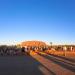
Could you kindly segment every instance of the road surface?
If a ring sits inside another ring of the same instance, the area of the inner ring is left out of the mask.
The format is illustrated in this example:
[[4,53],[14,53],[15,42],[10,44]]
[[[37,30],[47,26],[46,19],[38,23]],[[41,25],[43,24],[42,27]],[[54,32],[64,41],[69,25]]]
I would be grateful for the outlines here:
[[[65,59],[60,58],[50,55],[41,54],[37,54],[35,55],[31,54],[29,57],[28,55],[22,56],[0,56],[0,75],[75,75],[75,64],[73,62],[69,62]],[[66,63],[61,62],[63,61]]]

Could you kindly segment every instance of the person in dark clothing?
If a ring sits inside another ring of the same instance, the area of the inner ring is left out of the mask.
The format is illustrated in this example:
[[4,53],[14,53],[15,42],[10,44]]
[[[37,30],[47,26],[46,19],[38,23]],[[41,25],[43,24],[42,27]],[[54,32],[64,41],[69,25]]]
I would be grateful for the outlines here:
[[22,47],[22,54],[25,54],[25,47]]

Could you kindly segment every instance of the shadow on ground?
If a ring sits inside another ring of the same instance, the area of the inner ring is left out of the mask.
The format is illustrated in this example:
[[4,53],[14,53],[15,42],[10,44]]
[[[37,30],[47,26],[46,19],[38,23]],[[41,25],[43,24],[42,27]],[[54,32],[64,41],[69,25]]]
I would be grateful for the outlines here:
[[[26,56],[28,55],[24,56],[0,56],[0,75],[44,75],[43,72],[38,68],[41,68],[41,66],[45,68],[47,68],[43,66],[45,65],[43,65],[35,59],[30,56]],[[54,73],[50,71],[50,75],[56,75]]]
[[[65,63],[65,61],[62,62],[62,61],[59,60],[57,59],[52,57],[52,56],[54,56],[54,55],[49,55],[49,56],[46,56],[46,55],[41,55],[41,54],[38,54],[49,60],[53,61],[56,64],[60,65],[60,66],[69,70],[73,72],[75,72],[75,66],[71,66],[70,64],[67,63]],[[58,56],[57,57],[62,58]],[[56,56],[55,56],[56,57]],[[63,59],[64,59],[64,58]],[[65,60],[66,60],[66,59]]]

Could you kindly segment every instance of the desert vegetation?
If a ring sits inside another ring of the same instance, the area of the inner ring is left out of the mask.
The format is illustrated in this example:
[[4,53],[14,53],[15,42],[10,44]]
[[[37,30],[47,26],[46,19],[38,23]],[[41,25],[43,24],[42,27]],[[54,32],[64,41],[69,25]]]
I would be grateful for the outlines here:
[[2,56],[7,55],[15,55],[20,54],[21,50],[21,48],[16,46],[16,45],[9,46],[7,45],[0,45],[0,55],[4,55]]

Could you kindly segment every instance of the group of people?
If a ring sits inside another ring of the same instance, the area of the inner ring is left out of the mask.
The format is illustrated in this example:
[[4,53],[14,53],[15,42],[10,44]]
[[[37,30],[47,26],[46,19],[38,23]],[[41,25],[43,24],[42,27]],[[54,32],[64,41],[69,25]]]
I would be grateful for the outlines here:
[[0,56],[6,56],[11,55],[9,56],[20,55],[29,55],[29,54],[32,49],[34,51],[38,48],[32,47],[24,47],[20,48],[22,47],[18,48],[14,46],[0,46]]
[[[67,50],[67,47],[66,46],[62,47],[57,47],[55,48],[51,47],[53,48],[49,47],[51,48],[45,47],[25,47],[27,46],[20,48],[22,47],[17,48],[16,46],[0,46],[0,55],[5,56],[5,55],[9,55],[13,56],[14,55],[18,55],[29,54],[31,50],[34,51],[39,50],[39,51],[52,50],[50,49],[55,50]],[[73,49],[73,47],[70,47],[71,52]],[[68,48],[68,50],[69,50],[69,49]]]

